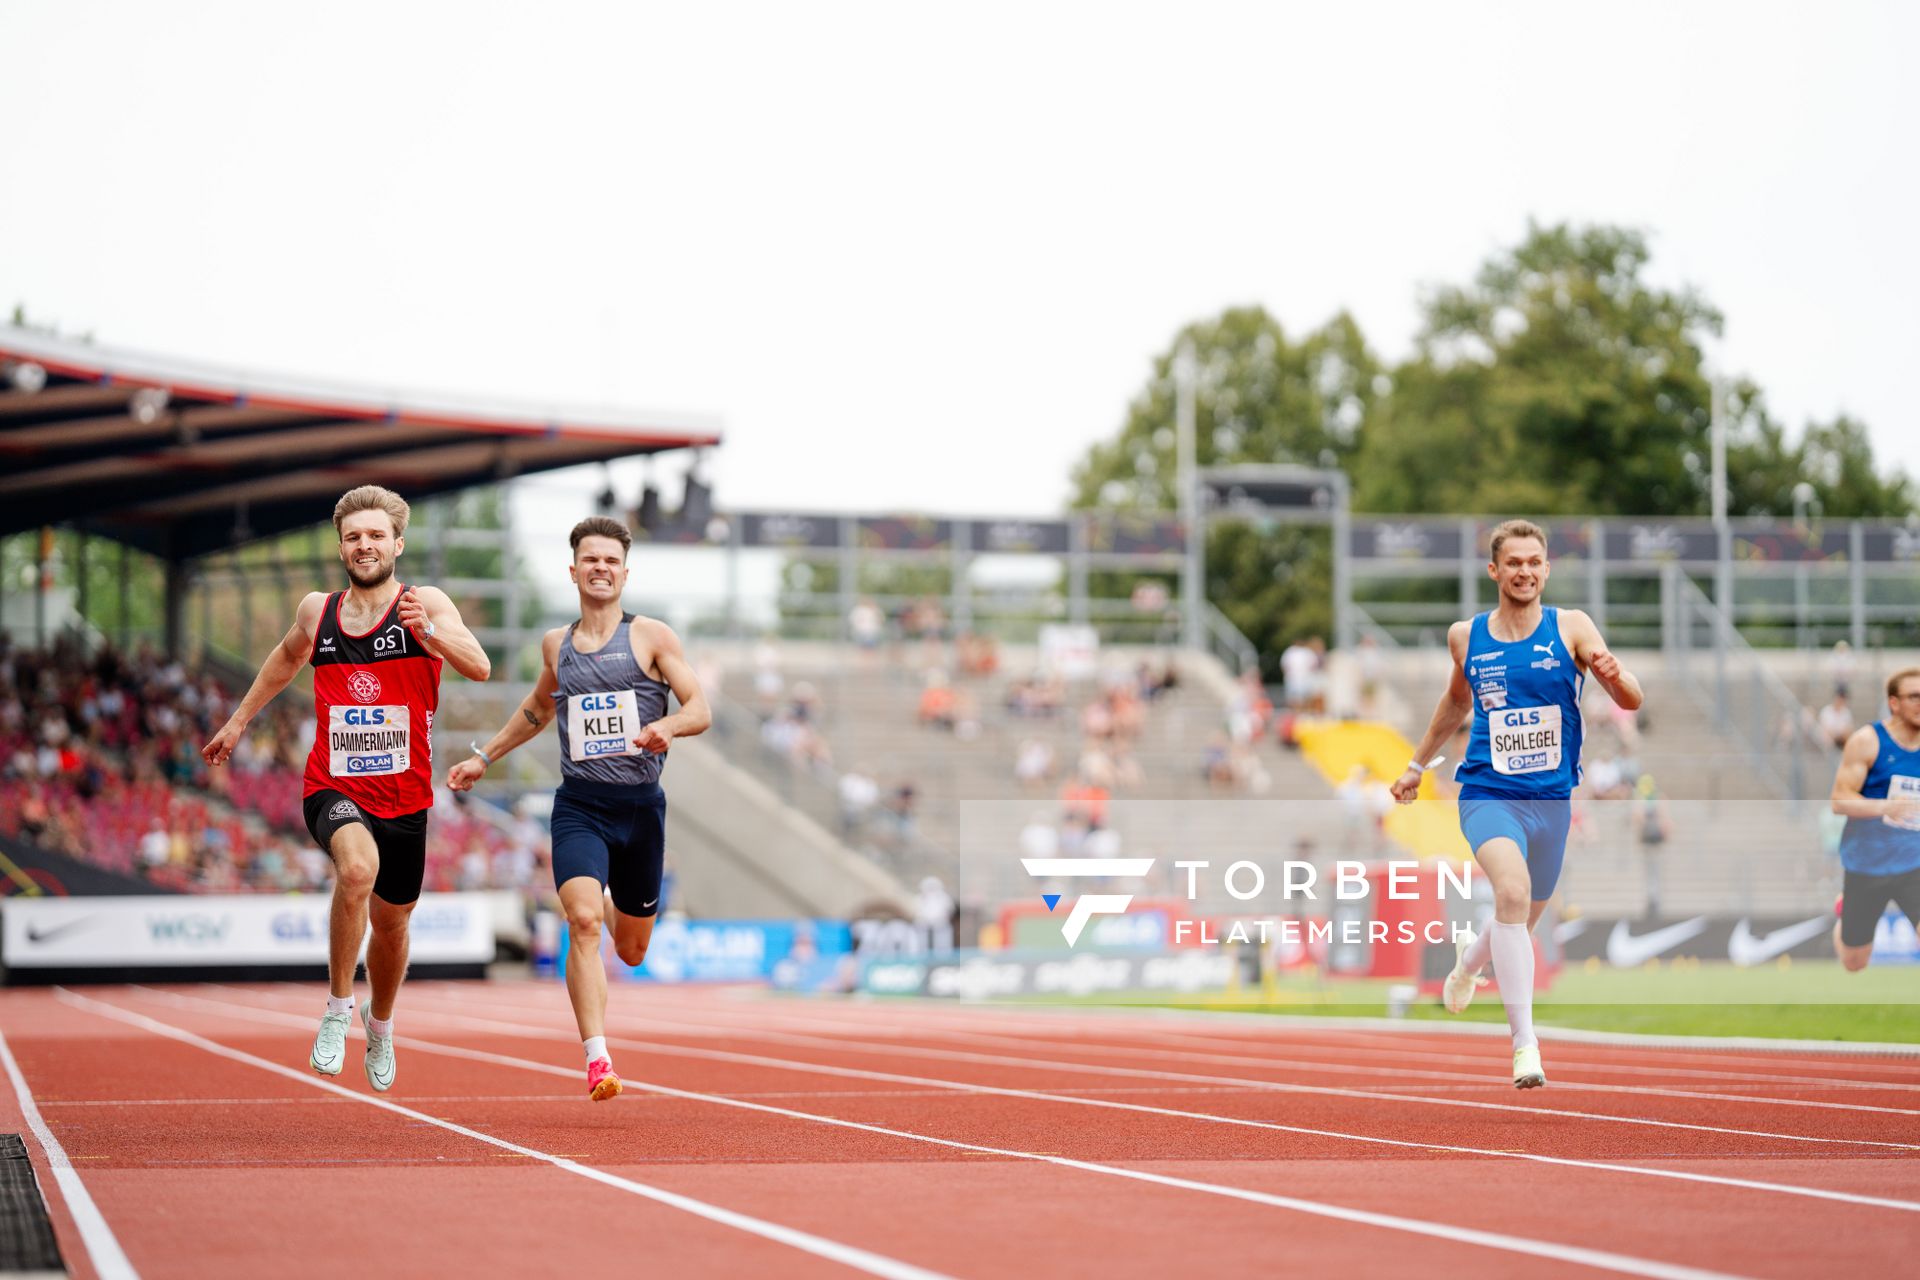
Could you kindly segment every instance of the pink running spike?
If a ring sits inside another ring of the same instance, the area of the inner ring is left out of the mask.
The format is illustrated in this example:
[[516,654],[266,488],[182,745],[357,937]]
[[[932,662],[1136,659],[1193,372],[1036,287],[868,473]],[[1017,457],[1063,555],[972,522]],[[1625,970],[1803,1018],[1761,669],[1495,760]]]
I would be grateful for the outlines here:
[[604,1057],[595,1060],[587,1066],[587,1079],[590,1096],[594,1102],[606,1101],[619,1095],[623,1087],[621,1080],[614,1072],[610,1060]]

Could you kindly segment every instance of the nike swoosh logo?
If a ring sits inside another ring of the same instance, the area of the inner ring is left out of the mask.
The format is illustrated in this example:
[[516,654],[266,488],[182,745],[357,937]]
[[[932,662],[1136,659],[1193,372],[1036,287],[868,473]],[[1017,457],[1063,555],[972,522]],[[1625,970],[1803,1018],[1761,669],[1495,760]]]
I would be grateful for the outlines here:
[[657,903],[658,899],[657,898],[643,904],[643,909],[651,908]]
[[1824,913],[1811,919],[1771,931],[1762,937],[1756,938],[1750,931],[1748,920],[1743,917],[1736,926],[1729,941],[1729,959],[1737,966],[1750,967],[1774,958],[1831,930],[1833,917],[1830,913]]
[[1617,921],[1608,938],[1606,953],[1609,964],[1618,968],[1635,968],[1705,931],[1709,922],[1706,916],[1698,917],[1659,929],[1638,937],[1633,936],[1626,921]]
[[25,935],[28,942],[35,943],[50,941],[92,922],[94,917],[87,916],[65,922],[45,928],[31,924],[27,926]]

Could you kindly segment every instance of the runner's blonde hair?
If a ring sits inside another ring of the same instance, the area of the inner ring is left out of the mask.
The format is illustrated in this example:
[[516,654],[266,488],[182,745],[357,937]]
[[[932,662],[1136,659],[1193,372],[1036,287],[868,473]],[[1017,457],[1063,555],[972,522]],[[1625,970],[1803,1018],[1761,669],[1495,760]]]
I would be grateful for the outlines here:
[[1547,538],[1545,532],[1534,523],[1520,519],[1511,519],[1503,522],[1494,529],[1491,536],[1490,561],[1497,563],[1503,543],[1508,539],[1523,537],[1536,539],[1540,542],[1544,553],[1547,547]]
[[364,485],[349,491],[339,499],[332,515],[337,534],[341,532],[344,519],[349,515],[364,510],[382,509],[391,519],[395,538],[404,536],[410,516],[410,506],[394,492],[378,485]]

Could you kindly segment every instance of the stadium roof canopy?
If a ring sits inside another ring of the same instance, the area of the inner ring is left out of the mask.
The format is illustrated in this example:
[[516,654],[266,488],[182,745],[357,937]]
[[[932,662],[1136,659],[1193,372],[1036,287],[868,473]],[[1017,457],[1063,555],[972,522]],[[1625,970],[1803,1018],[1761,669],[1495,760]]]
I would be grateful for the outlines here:
[[517,475],[719,442],[718,422],[696,416],[546,409],[322,384],[291,377],[217,369],[170,358],[133,354],[0,325],[0,536],[45,525],[68,525],[143,549],[175,563],[326,520],[338,495],[364,482],[385,484],[411,500],[503,480]]

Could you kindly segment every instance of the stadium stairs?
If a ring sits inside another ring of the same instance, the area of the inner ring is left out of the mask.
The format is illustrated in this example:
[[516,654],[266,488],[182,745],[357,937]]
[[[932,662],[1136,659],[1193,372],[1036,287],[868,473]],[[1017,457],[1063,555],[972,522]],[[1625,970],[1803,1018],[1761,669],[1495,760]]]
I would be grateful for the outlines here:
[[[1060,788],[1081,756],[1081,712],[1100,693],[1097,680],[1071,683],[1062,713],[1044,718],[1014,716],[1004,705],[1008,686],[1038,665],[1032,648],[1003,647],[998,674],[981,678],[955,677],[954,687],[973,700],[979,730],[969,736],[920,726],[917,713],[925,679],[918,648],[892,660],[838,645],[790,643],[780,649],[784,703],[802,680],[815,686],[821,706],[815,726],[830,745],[834,772],[858,770],[878,781],[883,797],[900,781],[916,788],[916,856],[901,869],[908,878],[934,873],[965,904],[988,907],[1036,898],[1044,887],[1027,877],[1019,861],[1023,828],[1060,818]],[[1276,748],[1270,736],[1253,749],[1268,779],[1264,791],[1222,790],[1202,776],[1207,741],[1224,732],[1234,682],[1213,658],[1180,653],[1178,686],[1146,705],[1145,727],[1131,754],[1144,775],[1138,785],[1112,789],[1108,825],[1120,838],[1119,856],[1156,858],[1147,896],[1186,899],[1186,873],[1173,867],[1174,860],[1206,860],[1212,865],[1197,881],[1203,911],[1247,910],[1224,893],[1219,879],[1228,863],[1246,857],[1270,866],[1285,857],[1365,856],[1369,846],[1347,827],[1343,811],[1319,773],[1296,752]],[[758,721],[743,710],[756,704],[752,658],[744,649],[718,654],[725,671],[723,700],[749,725]],[[1054,751],[1056,777],[1045,785],[1026,789],[1013,775],[1019,746],[1030,739],[1046,743]],[[1132,672],[1143,659],[1165,659],[1160,650],[1104,650],[1102,662]],[[830,777],[816,787],[831,795]]]

